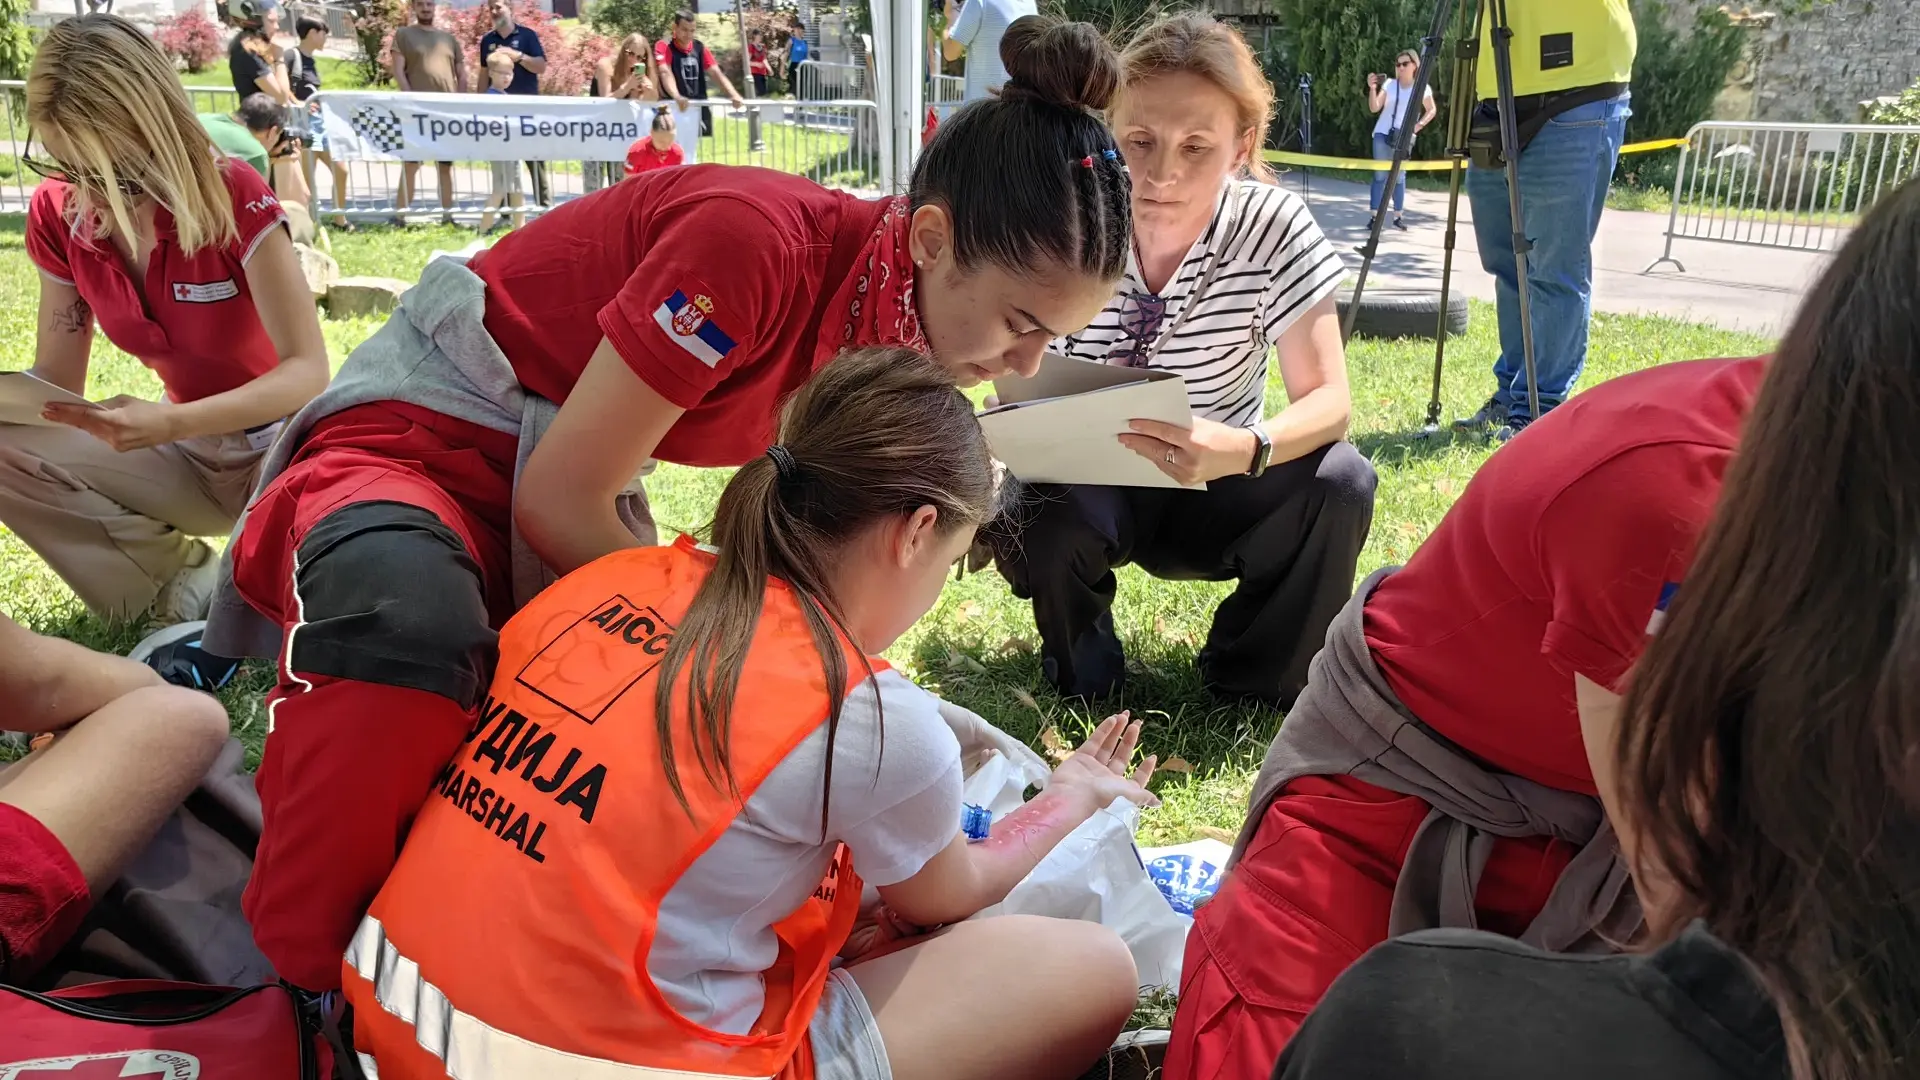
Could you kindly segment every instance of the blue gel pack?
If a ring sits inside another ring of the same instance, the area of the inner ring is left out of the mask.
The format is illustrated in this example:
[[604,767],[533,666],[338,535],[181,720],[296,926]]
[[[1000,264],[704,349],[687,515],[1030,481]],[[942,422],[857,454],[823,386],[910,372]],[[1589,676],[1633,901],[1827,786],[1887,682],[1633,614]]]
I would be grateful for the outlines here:
[[985,808],[972,804],[964,804],[962,828],[970,843],[982,841],[990,836],[991,813]]

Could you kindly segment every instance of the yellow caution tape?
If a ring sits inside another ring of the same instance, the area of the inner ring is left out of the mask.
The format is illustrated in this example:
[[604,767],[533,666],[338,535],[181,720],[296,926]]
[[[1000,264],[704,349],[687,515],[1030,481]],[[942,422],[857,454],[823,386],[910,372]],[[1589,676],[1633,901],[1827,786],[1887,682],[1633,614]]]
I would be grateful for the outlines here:
[[[1266,150],[1264,154],[1266,161],[1308,167],[1380,171],[1389,171],[1392,163],[1386,160],[1347,158],[1308,154],[1290,151]],[[1630,154],[1656,151],[1686,145],[1686,138],[1668,138],[1641,142],[1622,146],[1620,154]],[[1449,160],[1411,160],[1403,163],[1403,171],[1449,171],[1465,163]]]

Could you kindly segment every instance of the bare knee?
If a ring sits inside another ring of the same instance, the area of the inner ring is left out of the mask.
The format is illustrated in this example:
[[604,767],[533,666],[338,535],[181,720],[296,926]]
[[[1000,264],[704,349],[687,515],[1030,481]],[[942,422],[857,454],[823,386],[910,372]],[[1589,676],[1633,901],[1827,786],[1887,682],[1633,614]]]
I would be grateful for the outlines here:
[[1112,1039],[1132,1013],[1140,995],[1135,963],[1124,941],[1112,930],[1094,922],[1016,915],[984,920],[1019,938],[1019,952],[1030,957],[1037,983],[1045,984],[1048,998],[1065,1012],[1058,1017],[1104,1045]]

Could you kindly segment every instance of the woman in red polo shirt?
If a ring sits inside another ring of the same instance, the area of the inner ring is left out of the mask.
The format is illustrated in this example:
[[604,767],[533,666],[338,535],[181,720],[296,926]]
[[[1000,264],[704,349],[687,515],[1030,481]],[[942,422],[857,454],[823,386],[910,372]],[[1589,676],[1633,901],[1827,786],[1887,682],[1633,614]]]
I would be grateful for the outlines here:
[[233,591],[217,599],[206,645],[226,655],[281,655],[259,783],[266,824],[245,906],[261,947],[285,977],[312,990],[338,986],[339,959],[436,775],[468,732],[491,679],[496,626],[554,575],[655,537],[638,478],[654,459],[696,466],[738,466],[771,444],[778,404],[843,348],[892,344],[933,352],[961,385],[1035,367],[1050,338],[1082,327],[1102,308],[1124,270],[1129,242],[1129,185],[1116,148],[1098,114],[1117,85],[1117,60],[1093,27],[1032,18],[1015,23],[1004,42],[1012,78],[1002,96],[959,112],[920,158],[906,196],[867,201],[771,170],[704,165],[658,170],[561,206],[465,265],[434,261],[384,328],[352,354],[331,388],[290,424],[231,548]]
[[44,558],[96,614],[126,618],[148,613],[165,624],[203,618],[218,577],[218,558],[200,536],[226,534],[244,506],[260,461],[281,422],[327,383],[326,346],[278,203],[259,174],[213,150],[165,56],[138,29],[118,18],[99,14],[59,22],[46,34],[26,81],[27,120],[47,158],[30,206],[26,245],[41,276],[34,375],[83,396],[96,320],[110,341],[155,371],[166,392],[158,402],[121,394],[90,407],[49,404],[39,425],[0,425],[0,520]]

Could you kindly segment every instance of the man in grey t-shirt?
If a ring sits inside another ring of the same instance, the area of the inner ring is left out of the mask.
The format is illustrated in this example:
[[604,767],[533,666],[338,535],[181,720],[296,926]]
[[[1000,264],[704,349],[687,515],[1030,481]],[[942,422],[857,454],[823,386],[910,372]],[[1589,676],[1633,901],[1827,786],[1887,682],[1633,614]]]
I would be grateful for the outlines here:
[[949,61],[966,56],[965,80],[963,102],[970,102],[987,98],[989,90],[996,89],[1007,81],[1008,75],[1000,56],[1001,39],[1009,25],[1018,18],[1037,13],[1035,0],[964,0],[964,6],[957,5],[955,0],[945,0],[945,20],[947,28],[942,44],[942,55]]

